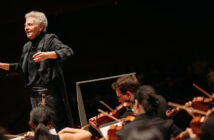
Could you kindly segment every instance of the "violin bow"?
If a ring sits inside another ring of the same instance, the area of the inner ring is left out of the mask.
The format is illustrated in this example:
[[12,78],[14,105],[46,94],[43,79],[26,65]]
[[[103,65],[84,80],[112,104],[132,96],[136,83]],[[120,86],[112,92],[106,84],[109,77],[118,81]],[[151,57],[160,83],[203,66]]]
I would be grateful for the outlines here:
[[196,109],[195,109],[191,107],[187,107],[183,105],[177,104],[172,102],[168,102],[168,105],[173,107],[177,107],[183,109],[187,111],[192,111],[193,113],[197,113],[202,115],[206,115],[207,113],[203,111]]
[[25,136],[18,135],[6,134],[3,136],[8,137],[23,137]]
[[100,103],[106,107],[111,111],[113,111],[113,109],[105,103],[103,101],[99,101]]
[[212,98],[212,95],[211,95],[207,92],[198,86],[194,83],[193,82],[193,86],[197,89],[203,93],[207,96],[211,98]]
[[89,127],[91,126],[91,124],[87,124],[82,127],[80,128],[83,130],[84,130]]
[[210,116],[214,111],[214,107],[213,107],[207,111],[207,116]]
[[121,122],[120,120],[113,116],[100,109],[97,110],[102,113],[116,121]]

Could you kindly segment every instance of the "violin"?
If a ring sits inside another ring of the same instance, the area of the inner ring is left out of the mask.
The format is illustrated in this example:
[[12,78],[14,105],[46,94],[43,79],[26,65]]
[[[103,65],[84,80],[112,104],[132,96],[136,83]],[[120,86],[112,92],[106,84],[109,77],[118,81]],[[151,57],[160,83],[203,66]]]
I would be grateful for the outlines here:
[[194,133],[199,137],[203,136],[202,135],[201,125],[208,119],[203,116],[196,116],[191,120],[190,125],[190,126],[193,132]]
[[[201,138],[202,134],[202,132],[201,127],[204,122],[208,119],[210,115],[214,110],[213,108],[209,110],[206,112],[199,110],[189,107],[184,106],[169,102],[169,106],[170,105],[175,107],[176,106],[182,109],[185,109],[186,111],[190,111],[198,115],[192,115],[193,119],[190,122],[190,127],[192,131],[192,133],[193,133],[199,138]],[[188,131],[184,131],[177,136],[176,137],[171,139],[172,140],[183,140],[184,137],[188,135],[189,135]]]
[[169,109],[165,112],[167,117],[171,117],[178,113],[180,109],[177,107],[175,108],[174,108],[170,110]]
[[208,111],[211,107],[212,108],[210,103],[214,100],[213,99],[212,95],[211,95],[207,92],[195,84],[193,84],[194,87],[206,95],[208,97],[197,97],[193,98],[192,103],[190,103],[191,107],[204,111]]
[[[131,103],[129,102],[125,102],[116,107],[116,109],[111,112],[109,112],[109,115],[113,116],[117,118],[118,118],[125,112],[127,107],[131,105]],[[109,122],[114,121],[114,120],[103,114],[99,114],[97,117],[97,122],[100,126],[100,124],[106,124],[104,123]],[[108,119],[105,118],[108,117]]]
[[112,127],[111,125],[107,132],[107,139],[110,140],[118,140],[118,137],[116,136],[116,132],[120,130],[122,127],[122,126],[117,125],[113,125]]
[[[198,137],[199,138],[201,138],[202,134],[202,132],[201,127],[203,123],[207,120],[207,117],[203,116],[195,116],[190,122],[190,128],[187,129],[191,129],[192,133]],[[186,130],[182,132],[180,134],[174,138],[171,138],[171,140],[182,140],[187,136],[189,136],[189,132]]]
[[[191,108],[200,110],[206,112],[209,110],[211,105],[209,104],[212,102],[212,98],[198,97],[194,97],[193,100],[186,103],[185,104],[186,107],[191,107]],[[167,110],[166,112],[166,116],[171,117],[178,113],[180,110],[180,109],[181,108],[177,107],[170,110]],[[195,115],[200,115],[196,113]]]
[[130,116],[126,116],[124,120],[122,122],[122,126],[123,126],[135,120],[135,116],[133,115],[128,115]]
[[[101,110],[102,109],[98,109],[98,111],[102,113],[108,117],[114,120],[115,121],[119,122],[122,124],[120,125],[114,125],[110,126],[107,132],[107,140],[118,140],[118,137],[116,136],[116,132],[122,128],[122,126],[123,126],[132,121],[136,118],[135,117],[134,115],[128,116],[127,115],[123,121],[122,119],[122,121]],[[100,140],[105,140],[105,138],[101,138]]]
[[199,97],[195,97],[195,99],[194,97],[191,104],[190,102],[190,106],[193,108],[198,109],[204,111],[208,111],[210,108],[210,104],[212,100],[212,98]]
[[111,126],[107,132],[107,139],[110,140],[118,140],[118,137],[116,135],[117,131],[119,131],[122,127],[128,123],[132,122],[133,120],[134,122],[135,116],[133,115],[129,115],[131,116],[126,116],[124,120],[122,120],[122,126],[116,125]]
[[[212,104],[211,104],[213,100],[212,94],[211,96],[208,92],[207,92],[195,84],[193,82],[193,85],[196,89],[200,91],[208,97],[195,97],[191,100],[193,101],[190,101],[185,104],[187,107],[191,107],[195,109],[202,110],[200,111],[205,111],[205,112],[209,110],[212,106]],[[177,107],[178,108],[174,108],[171,110],[167,110],[166,112],[166,116],[171,117],[175,115],[175,114],[179,112],[179,108]]]
[[28,140],[35,135],[34,134],[32,131],[29,131],[23,135],[17,135],[7,134],[3,136],[10,138],[13,137],[11,138],[16,138],[18,140]]
[[195,133],[200,139],[202,135],[202,131],[201,128],[202,124],[208,120],[212,112],[213,113],[214,112],[214,108],[210,108],[212,109],[208,110],[205,116],[195,116],[190,123],[190,127],[192,128],[193,133]]
[[[96,116],[89,119],[89,123],[92,124],[90,125],[96,129],[98,129],[98,128],[100,125],[114,121],[114,119],[113,119],[105,114],[106,113],[101,113]],[[120,118],[120,116],[127,110],[127,106],[128,107],[132,104],[129,102],[125,102],[116,107],[113,111],[109,112],[107,112],[110,116],[114,116],[116,118]]]

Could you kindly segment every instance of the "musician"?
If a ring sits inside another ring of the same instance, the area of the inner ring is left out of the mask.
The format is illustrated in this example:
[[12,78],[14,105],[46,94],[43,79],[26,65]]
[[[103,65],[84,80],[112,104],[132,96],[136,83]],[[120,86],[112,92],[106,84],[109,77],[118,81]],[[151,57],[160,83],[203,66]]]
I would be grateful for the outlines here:
[[[130,103],[130,100],[133,95],[133,94],[137,89],[140,85],[139,81],[138,80],[135,75],[130,75],[126,76],[123,76],[119,78],[114,82],[112,84],[112,88],[116,93],[116,97],[117,95],[118,100],[121,104],[122,105],[128,103]],[[98,115],[89,119],[89,124],[94,128],[99,131],[98,127],[99,127],[100,124],[98,123],[101,121],[97,120],[101,117],[99,116],[105,116],[101,114],[98,114]],[[124,110],[123,112],[119,114],[116,111],[117,116],[119,116],[119,118],[125,118],[126,116],[133,115],[133,113],[130,107],[130,105],[124,106],[123,109]],[[108,121],[104,120],[105,123],[110,122],[110,121]],[[102,124],[104,124],[103,121]],[[116,108],[115,110],[117,111]],[[112,121],[114,120],[110,120]]]
[[142,127],[135,128],[133,129],[128,133],[126,138],[124,139],[127,140],[164,140],[162,134],[159,129],[158,129],[155,127],[149,126],[151,127],[146,127],[142,126]]
[[[132,97],[135,93],[136,91],[140,86],[140,84],[138,80],[135,76],[136,75],[131,75],[129,76],[124,76],[117,79],[117,81],[112,84],[112,89],[115,90],[117,97],[119,102],[123,103],[124,102],[130,102],[130,101]],[[155,89],[150,85],[143,85],[142,87],[141,85],[141,90],[145,91],[144,92],[156,94],[158,99],[160,103],[158,107],[158,111],[157,116],[166,119],[166,115],[165,113],[168,107],[167,103],[164,97],[156,93]],[[121,118],[125,117],[129,115],[131,115],[134,113],[129,109],[126,110],[128,111],[124,113],[121,117]]]
[[214,127],[214,113],[213,113],[209,116],[208,120],[203,123],[201,128],[202,130],[202,140],[214,140],[214,131],[213,133]]
[[[214,126],[214,113],[211,113],[211,114],[208,118],[201,126],[202,136],[201,138],[197,136],[198,135],[194,133],[191,128],[187,128],[189,135],[190,139],[191,138],[190,140],[201,140],[199,139],[204,140],[214,140],[214,132],[213,134]],[[189,140],[188,138],[187,140]]]
[[148,92],[146,93],[156,94],[157,96],[157,98],[159,102],[159,104],[157,112],[157,116],[162,118],[165,119],[167,118],[166,114],[167,108],[168,110],[168,105],[166,99],[162,96],[156,93],[155,89],[150,85],[145,85],[141,86],[141,88],[142,92]]
[[189,102],[185,103],[185,106],[187,106],[191,107],[205,111],[207,111],[213,107],[214,105],[214,95],[213,93],[211,97],[204,97],[202,96],[194,97],[192,101],[187,101]]
[[32,129],[32,132],[28,132],[26,136],[32,140],[87,140],[91,138],[92,134],[89,132],[85,130],[72,128],[67,127],[59,131],[58,135],[56,134],[51,134],[49,130],[52,128],[52,123],[51,116],[49,111],[46,107],[42,106],[38,106],[38,107],[33,108],[30,113],[30,119],[29,123]]
[[59,39],[55,34],[50,34],[46,33],[46,29],[48,24],[47,18],[43,12],[35,11],[31,11],[25,15],[26,22],[25,23],[25,30],[27,37],[29,40],[24,44],[21,57],[19,63],[0,63],[0,68],[8,71],[15,72],[23,72],[25,76],[26,87],[30,89],[31,93],[31,103],[32,107],[36,107],[37,105],[41,103],[41,93],[45,94],[46,105],[50,111],[53,119],[54,126],[56,129],[58,131],[67,126],[72,126],[73,122],[71,112],[70,105],[68,101],[65,84],[61,63],[73,54],[73,50],[68,46],[62,43]]
[[158,128],[161,132],[163,135],[164,139],[168,139],[172,136],[174,136],[178,135],[181,131],[181,129],[176,126],[173,122],[173,120],[167,119],[165,120],[159,117],[157,117],[158,107],[160,103],[156,94],[148,92],[144,92],[146,91],[141,87],[139,87],[132,99],[132,109],[134,112],[134,113],[136,116],[135,120],[122,127],[117,133],[119,140],[123,140],[127,137],[127,133],[134,128],[137,128],[143,126],[148,127],[152,126]]
[[[140,85],[139,81],[138,80],[135,75],[130,75],[126,76],[123,76],[119,78],[114,82],[112,84],[112,88],[115,92],[118,99],[118,102],[122,103],[126,102],[130,102],[131,99],[134,94]],[[129,115],[132,115],[133,113],[130,107],[127,107],[127,111],[119,117],[122,118],[123,118]]]

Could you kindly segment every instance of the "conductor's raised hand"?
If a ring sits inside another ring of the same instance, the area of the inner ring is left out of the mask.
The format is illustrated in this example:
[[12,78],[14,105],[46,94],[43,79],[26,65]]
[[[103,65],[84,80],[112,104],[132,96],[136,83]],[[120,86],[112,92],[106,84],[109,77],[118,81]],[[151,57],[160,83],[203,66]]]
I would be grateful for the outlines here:
[[56,59],[57,57],[56,52],[54,51],[50,51],[52,52],[39,52],[33,55],[33,60],[36,62],[45,61],[43,60],[50,59]]

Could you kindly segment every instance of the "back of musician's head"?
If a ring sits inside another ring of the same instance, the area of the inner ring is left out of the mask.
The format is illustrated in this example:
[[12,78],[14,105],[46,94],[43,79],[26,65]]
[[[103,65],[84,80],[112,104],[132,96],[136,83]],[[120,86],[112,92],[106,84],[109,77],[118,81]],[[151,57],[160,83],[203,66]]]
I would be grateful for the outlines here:
[[50,135],[49,131],[47,127],[51,124],[51,116],[47,108],[43,106],[39,106],[34,108],[33,108],[30,113],[30,122],[29,122],[32,128],[35,133],[34,140],[52,140],[51,133]]
[[138,80],[135,75],[129,75],[127,76],[123,76],[119,78],[113,83],[112,84],[112,89],[115,90],[116,90],[117,87],[124,95],[127,91],[129,91],[133,93],[135,92],[140,85],[139,81]]
[[145,86],[140,86],[136,92],[134,96],[134,99],[131,100],[135,100],[136,99],[139,103],[140,104],[142,105],[145,110],[147,115],[151,115],[153,116],[157,115],[158,107],[160,103],[158,99],[157,94],[156,95],[154,91],[154,93],[147,90],[145,90]]
[[141,126],[143,127],[137,127],[133,129],[128,133],[126,138],[124,139],[127,140],[164,140],[163,137],[162,132],[161,134],[160,130],[155,127],[147,127]]
[[156,94],[156,92],[154,88],[150,85],[142,85],[141,88],[141,90],[148,93],[152,93]]

